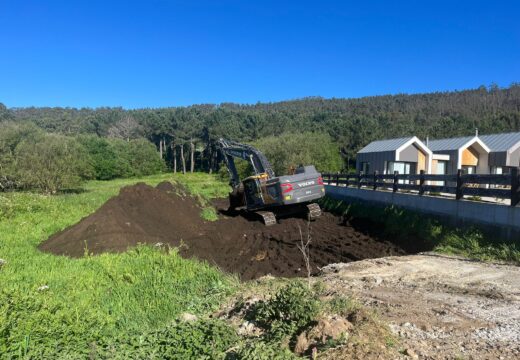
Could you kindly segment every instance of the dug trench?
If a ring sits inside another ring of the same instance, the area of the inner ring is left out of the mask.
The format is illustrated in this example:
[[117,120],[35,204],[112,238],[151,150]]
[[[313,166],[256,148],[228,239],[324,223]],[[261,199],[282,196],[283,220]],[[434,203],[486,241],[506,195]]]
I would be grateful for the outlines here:
[[292,217],[279,220],[278,224],[268,228],[259,221],[226,211],[227,200],[215,200],[214,204],[219,213],[219,220],[212,222],[202,220],[200,201],[193,197],[180,185],[163,182],[155,188],[142,183],[122,188],[117,196],[110,199],[95,212],[73,225],[55,234],[39,245],[39,250],[72,257],[81,257],[88,253],[93,255],[108,252],[121,252],[139,244],[178,247],[181,255],[188,258],[195,257],[215,265],[225,271],[237,274],[244,280],[254,279],[268,274],[286,277],[305,276],[307,272],[302,254],[298,247],[302,239],[310,238],[310,263],[313,275],[318,273],[322,267],[334,263],[346,263],[364,259],[407,254],[412,250],[384,238],[373,224],[354,220],[347,221],[326,211],[315,221],[309,222],[305,219]]

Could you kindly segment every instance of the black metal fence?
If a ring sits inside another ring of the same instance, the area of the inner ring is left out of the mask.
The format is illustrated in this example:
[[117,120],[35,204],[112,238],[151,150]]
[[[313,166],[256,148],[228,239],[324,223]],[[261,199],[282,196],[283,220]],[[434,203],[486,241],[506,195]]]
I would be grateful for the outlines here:
[[380,174],[376,172],[372,174],[344,174],[322,173],[324,183],[330,185],[364,188],[370,188],[374,190],[390,190],[394,192],[405,191],[411,192],[415,191],[420,195],[439,195],[443,193],[454,194],[458,201],[466,196],[479,197],[490,197],[498,199],[510,199],[510,206],[516,206],[520,200],[520,173],[519,168],[511,168],[511,172],[507,174],[494,175],[480,174],[463,174],[460,169],[456,175],[439,175],[427,174],[422,170],[420,174]]

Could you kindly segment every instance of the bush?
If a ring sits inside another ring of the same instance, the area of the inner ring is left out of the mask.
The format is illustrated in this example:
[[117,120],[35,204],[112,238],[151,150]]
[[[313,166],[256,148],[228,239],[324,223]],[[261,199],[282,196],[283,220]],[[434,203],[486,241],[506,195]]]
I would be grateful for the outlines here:
[[260,326],[267,330],[270,338],[277,339],[281,339],[286,336],[291,336],[310,325],[318,315],[320,310],[319,302],[315,294],[299,281],[291,283],[277,292],[272,299],[265,302],[258,302],[251,312],[248,317],[253,320]]
[[116,178],[121,178],[150,175],[163,171],[165,168],[165,162],[160,158],[154,145],[148,141],[143,139],[127,141],[116,139],[107,139],[94,136],[82,136],[77,139],[86,147],[90,157],[91,164],[94,170],[94,177],[99,180],[108,180]]
[[92,169],[89,164],[88,155],[84,148],[76,141],[72,138],[51,134],[47,134],[38,141],[35,142],[31,139],[26,139],[16,147],[15,157],[16,157],[17,168],[16,175],[23,187],[28,188],[35,188],[40,190],[45,193],[55,193],[60,190],[76,188],[80,185],[82,180],[92,176]]

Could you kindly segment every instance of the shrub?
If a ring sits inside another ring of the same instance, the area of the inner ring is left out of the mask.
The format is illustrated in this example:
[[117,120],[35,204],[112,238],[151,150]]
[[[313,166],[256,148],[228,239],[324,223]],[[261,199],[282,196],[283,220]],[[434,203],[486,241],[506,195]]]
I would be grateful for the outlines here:
[[310,325],[318,315],[320,310],[319,302],[315,294],[310,290],[300,281],[295,281],[278,291],[270,300],[263,302],[258,302],[248,317],[267,330],[269,334],[268,338],[281,339],[286,336],[291,336]]
[[18,145],[15,152],[17,167],[16,175],[22,185],[27,188],[35,188],[40,190],[45,193],[55,193],[60,190],[66,189],[70,189],[78,187],[83,179],[88,178],[92,176],[92,169],[88,160],[88,154],[84,148],[76,141],[72,138],[59,135],[47,134],[36,142],[31,139],[27,139]]
[[160,158],[154,145],[146,140],[142,139],[127,141],[119,139],[108,139],[95,136],[81,136],[77,138],[86,148],[90,156],[90,160],[93,168],[95,178],[99,180],[109,180],[115,178],[121,178],[150,175],[163,171],[165,167],[164,161]]

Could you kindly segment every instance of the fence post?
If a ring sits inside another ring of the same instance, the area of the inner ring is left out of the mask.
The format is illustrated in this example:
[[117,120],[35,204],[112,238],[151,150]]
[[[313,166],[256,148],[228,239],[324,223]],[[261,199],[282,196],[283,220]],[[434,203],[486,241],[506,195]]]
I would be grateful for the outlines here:
[[463,198],[463,186],[462,175],[462,171],[460,168],[457,172],[456,191],[456,200],[459,200]]
[[377,188],[378,173],[377,169],[375,172],[374,170],[373,181],[373,190],[376,190]]
[[424,170],[420,170],[419,190],[419,195],[423,195],[424,193],[425,176],[425,172]]
[[335,182],[337,187],[338,187],[340,186],[339,181],[339,172],[337,172],[335,178],[336,182]]
[[511,206],[515,206],[519,203],[520,199],[520,185],[519,172],[519,168],[517,167],[513,167],[515,168],[511,168]]
[[357,180],[357,187],[360,188],[361,188],[361,181],[362,179],[363,171],[361,171],[358,173]]
[[398,191],[398,171],[394,171],[393,184],[393,191],[394,193]]

